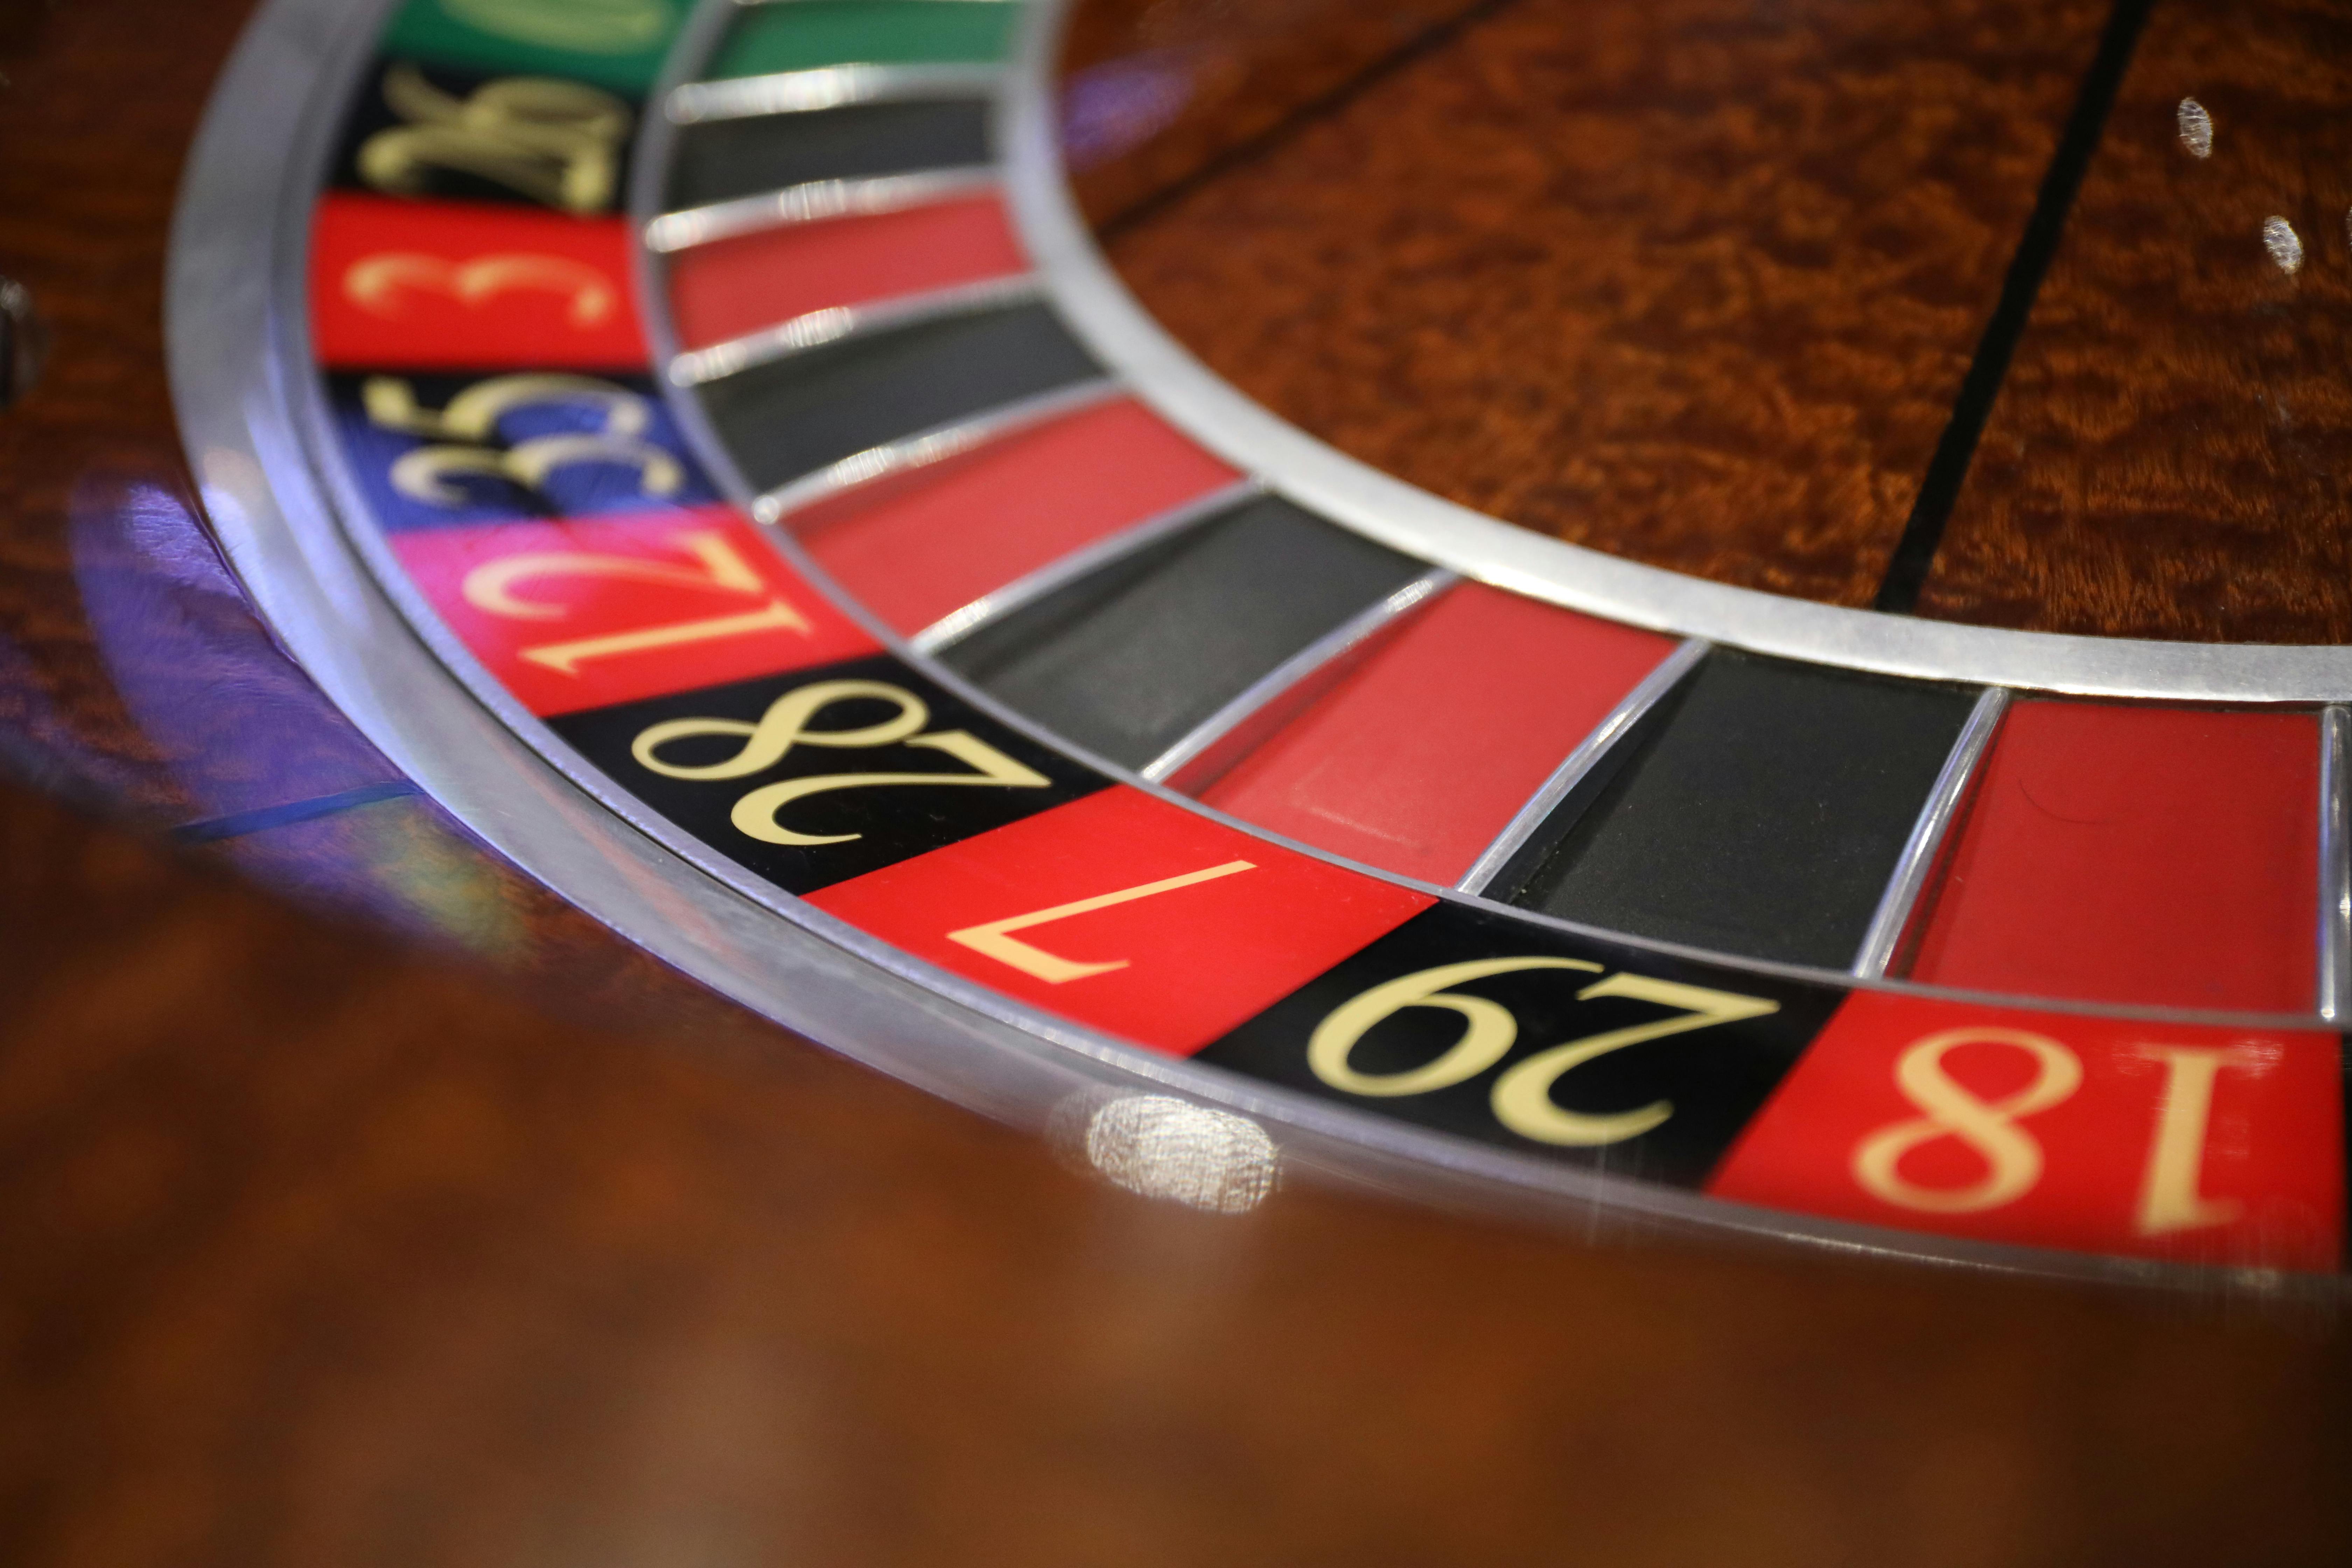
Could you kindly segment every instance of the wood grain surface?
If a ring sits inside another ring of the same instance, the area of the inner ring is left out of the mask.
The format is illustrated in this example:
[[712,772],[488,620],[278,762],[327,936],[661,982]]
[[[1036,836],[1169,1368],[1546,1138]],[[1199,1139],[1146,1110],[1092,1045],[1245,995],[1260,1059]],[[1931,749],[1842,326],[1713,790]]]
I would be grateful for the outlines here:
[[[194,507],[163,373],[162,286],[169,211],[183,156],[209,86],[244,18],[244,4],[131,0],[60,5],[45,0],[0,0],[0,272],[27,286],[53,336],[47,373],[33,393],[0,419],[0,750],[57,788],[78,791],[166,821],[205,815],[173,740],[143,725],[123,700],[85,609],[85,594],[105,578],[142,577],[138,548],[141,517],[186,518]],[[215,722],[233,727],[236,717],[214,706]]]
[[[226,838],[201,858],[0,784],[0,1561],[32,1568],[852,1564],[1834,1564],[2337,1563],[2352,1524],[2352,1347],[2333,1318],[2271,1300],[2133,1297],[1789,1252],[1541,1235],[1294,1184],[1248,1216],[1211,1216],[1128,1196],[1052,1153],[763,1025],[670,974],[489,858],[425,802],[397,798]],[[196,537],[167,417],[153,309],[173,167],[235,17],[161,0],[90,0],[39,16],[18,5],[0,29],[0,269],[31,280],[60,330],[50,380],[0,424],[0,717],[14,767],[147,825],[210,820],[371,775],[372,761],[241,619]]]
[[[2346,231],[2352,184],[2352,16],[2308,0],[2165,0],[2154,11],[1984,437],[1919,606],[1931,616],[2040,630],[2221,641],[2341,643],[2352,639],[2352,386],[2344,372],[2352,340],[2352,259]],[[2192,96],[2209,111],[2213,130],[2210,157],[2193,156],[2178,134],[2178,105]],[[2305,260],[2290,274],[2266,254],[2262,230],[2276,216],[2298,233]]]
[[1063,53],[1064,155],[1081,209],[1097,227],[1116,235],[1221,169],[1223,160],[1248,157],[1255,144],[1332,108],[1451,39],[1506,0],[1272,0],[1243,9],[1203,0],[1083,0],[1070,13]]
[[[1754,5],[1747,0],[1519,0],[1481,9],[1471,26],[1109,233],[1109,257],[1143,303],[1213,367],[1282,416],[1358,457],[1451,499],[1565,539],[1722,581],[1853,605],[1870,601],[1997,292],[2105,15],[2093,0]],[[1360,29],[1346,6],[1301,13],[1297,31]],[[1150,143],[1129,156],[1170,178]]]
[[2289,1564],[2340,1563],[2352,1513],[2352,1356],[2335,1322],[2252,1304],[2168,1302],[1812,1257],[1549,1237],[1294,1184],[1239,1219],[1137,1200],[1061,1164],[1047,1151],[768,1029],[667,977],[524,888],[509,893],[530,930],[498,967],[325,921],[11,790],[0,799],[0,1559],[32,1568],[383,1564]]

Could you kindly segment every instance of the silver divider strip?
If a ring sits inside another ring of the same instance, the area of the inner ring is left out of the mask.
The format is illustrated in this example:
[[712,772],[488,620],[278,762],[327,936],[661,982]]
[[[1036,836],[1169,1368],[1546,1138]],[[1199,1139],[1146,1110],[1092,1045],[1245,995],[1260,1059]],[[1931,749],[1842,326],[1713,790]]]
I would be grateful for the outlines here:
[[2352,780],[2347,780],[2347,747],[2352,747],[2352,710],[2341,704],[2326,706],[2320,713],[2320,744],[2316,1012],[2328,1023],[2342,1023],[2350,997],[2347,988],[2352,985]]
[[1036,425],[1128,395],[1123,383],[1106,377],[1072,384],[857,453],[754,497],[749,508],[757,522],[773,525],[800,510],[858,485],[940,462]]
[[672,384],[683,387],[701,385],[821,346],[856,337],[1034,300],[1042,297],[1042,282],[1034,273],[956,285],[856,305],[830,307],[808,312],[780,324],[673,357],[666,373]]
[[1685,640],[1636,685],[1552,773],[1455,884],[1457,891],[1480,895],[1570,792],[1624,736],[1713,649],[1710,642],[1696,638]]
[[1236,508],[1265,493],[1258,480],[1244,479],[1180,504],[1076,549],[961,606],[908,638],[916,652],[933,656],[982,627],[1116,561],[1147,548],[1197,523]]
[[1457,574],[1437,567],[1389,595],[1280,663],[1139,770],[1141,777],[1193,793],[1208,786],[1284,722],[1323,693],[1386,633],[1396,628],[1407,616],[1460,580]]
[[673,89],[663,106],[666,118],[678,125],[821,110],[863,103],[911,101],[986,96],[994,92],[1004,79],[1008,68],[985,63],[902,65],[848,64],[723,79],[691,82]]
[[1885,977],[1969,787],[2003,718],[2011,695],[2006,687],[1984,688],[1957,739],[1905,846],[1860,945],[1850,973],[1864,979]]
[[948,202],[998,188],[1001,179],[993,165],[975,165],[875,177],[811,181],[777,191],[663,214],[647,223],[643,241],[651,251],[667,254],[757,231],[849,216],[875,216]]

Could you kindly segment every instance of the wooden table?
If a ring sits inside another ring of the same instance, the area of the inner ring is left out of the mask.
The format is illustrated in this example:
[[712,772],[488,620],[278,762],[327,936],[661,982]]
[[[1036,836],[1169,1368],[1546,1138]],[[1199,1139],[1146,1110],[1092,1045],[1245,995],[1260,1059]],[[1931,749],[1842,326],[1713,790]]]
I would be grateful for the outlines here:
[[[2338,1563],[2352,1518],[2352,1356],[2334,1320],[2291,1305],[2128,1296],[1784,1251],[1544,1234],[1293,1184],[1246,1217],[1214,1217],[1126,1195],[1021,1138],[845,1063],[699,994],[509,872],[413,796],[275,824],[236,731],[159,723],[191,647],[244,649],[272,713],[306,700],[174,533],[189,506],[163,399],[156,304],[163,221],[182,141],[237,20],[234,8],[89,0],[9,13],[0,40],[0,269],[31,283],[59,331],[47,383],[0,422],[0,710],[14,770],[119,822],[14,787],[0,795],[0,1560],[29,1568],[412,1563],[709,1568],[756,1563],[1261,1564]],[[314,791],[371,788],[365,754],[327,744],[289,764]],[[134,620],[173,632],[148,647],[115,634]]]

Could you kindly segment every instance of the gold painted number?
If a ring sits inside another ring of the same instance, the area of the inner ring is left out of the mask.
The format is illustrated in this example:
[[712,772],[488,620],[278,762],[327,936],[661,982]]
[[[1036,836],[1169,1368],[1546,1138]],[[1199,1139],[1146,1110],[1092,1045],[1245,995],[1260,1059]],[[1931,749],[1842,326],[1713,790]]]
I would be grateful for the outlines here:
[[[1504,1059],[1517,1041],[1519,1023],[1507,1007],[1489,998],[1449,991],[1449,987],[1496,974],[1550,969],[1601,973],[1601,965],[1584,961],[1538,956],[1464,962],[1424,970],[1371,988],[1326,1016],[1308,1041],[1307,1064],[1321,1081],[1346,1093],[1372,1097],[1402,1097],[1433,1092],[1475,1078]],[[1584,1062],[1633,1045],[1776,1012],[1779,1003],[1621,973],[1587,984],[1576,994],[1579,1002],[1618,996],[1676,1009],[1678,1016],[1572,1039],[1526,1058],[1499,1076],[1490,1100],[1497,1120],[1522,1137],[1559,1145],[1597,1147],[1640,1136],[1668,1121],[1675,1108],[1665,1100],[1621,1114],[1595,1115],[1569,1110],[1555,1103],[1551,1091],[1562,1077]],[[1375,1025],[1412,1006],[1451,1010],[1464,1019],[1462,1033],[1447,1049],[1426,1064],[1391,1073],[1367,1073],[1353,1064],[1357,1046]]]
[[673,538],[696,562],[691,566],[639,558],[571,552],[522,552],[478,566],[463,579],[459,592],[467,604],[488,614],[517,620],[560,620],[570,614],[568,607],[524,596],[517,591],[526,583],[550,578],[582,577],[626,580],[766,600],[759,609],[521,648],[518,657],[567,676],[579,676],[582,664],[595,659],[765,631],[787,630],[813,636],[812,624],[784,598],[773,595],[758,573],[721,532],[692,530]]
[[2228,1068],[2259,1073],[2268,1065],[2259,1045],[2227,1047],[2141,1046],[2140,1056],[2163,1067],[2165,1081],[2137,1206],[2135,1229],[2146,1237],[2229,1223],[2242,1216],[2245,1206],[2238,1199],[2208,1197],[2200,1191],[2216,1079]]
[[1076,961],[1036,946],[1013,933],[1210,882],[1256,868],[1254,862],[1237,859],[1218,865],[947,932],[948,939],[1045,983],[1058,984],[1129,968],[1131,960]]
[[[1944,1031],[1917,1040],[1896,1060],[1895,1085],[1922,1115],[1877,1129],[1855,1146],[1850,1166],[1857,1184],[1884,1202],[1924,1214],[1975,1214],[2012,1205],[2036,1189],[2044,1172],[2044,1149],[2021,1122],[2071,1100],[2084,1082],[2084,1069],[2075,1051],[2047,1036],[2007,1028],[1970,1027]],[[2162,1068],[2163,1083],[2135,1206],[2133,1232],[2147,1237],[2230,1223],[2244,1214],[2242,1201],[2206,1195],[2201,1187],[2216,1081],[2228,1069],[2261,1073],[2268,1060],[2259,1042],[2225,1047],[2140,1046],[2137,1055]],[[1952,1079],[1942,1065],[1948,1053],[1965,1046],[2008,1047],[2032,1058],[2035,1077],[2009,1095],[1988,1101]],[[1956,1139],[1978,1159],[1982,1173],[1965,1184],[1931,1188],[1904,1174],[1899,1164],[1909,1152],[1943,1138]]]
[[443,294],[472,310],[493,305],[503,296],[519,291],[550,293],[564,300],[568,324],[581,331],[596,328],[612,317],[619,307],[619,293],[602,271],[575,258],[545,253],[503,252],[483,255],[460,263],[422,252],[378,252],[352,264],[343,274],[342,289],[345,298],[361,309],[381,318],[397,320],[404,311],[410,293]]
[[404,123],[375,132],[362,145],[357,161],[360,175],[377,189],[406,196],[424,194],[436,169],[459,172],[498,184],[559,210],[583,215],[607,210],[615,197],[619,151],[634,118],[624,100],[592,87],[550,78],[519,77],[491,81],[461,100],[432,85],[414,65],[404,62],[390,66],[383,79],[383,100]]
[[[362,384],[362,405],[371,422],[382,428],[439,438],[395,458],[388,475],[395,490],[414,500],[449,510],[465,506],[469,499],[451,478],[469,474],[499,479],[540,491],[557,469],[574,463],[595,462],[635,468],[643,493],[656,498],[674,495],[685,485],[685,469],[672,454],[642,438],[653,422],[648,400],[619,385],[592,377],[558,374],[520,374],[492,378],[468,386],[440,411],[419,405],[412,384],[401,377],[373,376]],[[522,407],[582,404],[599,412],[603,427],[600,431],[556,433],[526,439],[502,450],[492,447],[498,419]]]
[[1578,991],[1579,1001],[1619,996],[1676,1009],[1682,1015],[1585,1037],[1549,1048],[1513,1066],[1497,1079],[1493,1097],[1496,1116],[1515,1131],[1536,1141],[1572,1146],[1601,1146],[1639,1136],[1664,1123],[1674,1114],[1672,1102],[1662,1100],[1640,1109],[1612,1115],[1590,1115],[1563,1109],[1552,1101],[1551,1089],[1569,1070],[1602,1055],[1644,1042],[1777,1012],[1778,1002],[1620,973]]
[[658,46],[670,29],[674,12],[667,0],[441,0],[445,11],[479,30],[525,43],[589,54],[625,55],[641,52]]
[[[2065,1046],[2041,1034],[2006,1028],[1969,1027],[1942,1031],[1908,1047],[1895,1066],[1896,1085],[1922,1116],[1884,1126],[1855,1145],[1851,1164],[1856,1184],[1885,1202],[1919,1213],[1972,1214],[2002,1206],[2024,1195],[2038,1184],[2044,1165],[2042,1146],[2020,1123],[2070,1099],[2084,1079],[2080,1058]],[[1948,1053],[1967,1044],[2004,1046],[2025,1052],[2034,1062],[2035,1078],[2012,1093],[1988,1102],[1951,1078],[1942,1065]],[[1955,1139],[1975,1153],[1984,1168],[1977,1181],[1952,1187],[1927,1187],[1902,1174],[1899,1163],[1914,1150],[1945,1138]]]
[[[784,806],[821,793],[897,785],[1048,788],[1052,781],[963,730],[921,733],[929,718],[928,707],[918,695],[894,685],[865,679],[816,682],[779,697],[755,723],[713,717],[670,720],[646,728],[633,742],[632,756],[651,773],[676,779],[718,781],[743,778],[773,766],[796,746],[859,750],[896,744],[940,752],[972,770],[970,773],[878,773],[814,775],[764,785],[741,796],[730,814],[731,825],[754,840],[791,847],[812,847],[853,841],[861,834],[808,835],[785,826],[779,818]],[[815,717],[831,705],[857,700],[880,700],[897,708],[892,717],[849,730],[814,729]],[[662,751],[678,742],[714,737],[741,740],[736,754],[713,763],[689,764],[667,761]]]

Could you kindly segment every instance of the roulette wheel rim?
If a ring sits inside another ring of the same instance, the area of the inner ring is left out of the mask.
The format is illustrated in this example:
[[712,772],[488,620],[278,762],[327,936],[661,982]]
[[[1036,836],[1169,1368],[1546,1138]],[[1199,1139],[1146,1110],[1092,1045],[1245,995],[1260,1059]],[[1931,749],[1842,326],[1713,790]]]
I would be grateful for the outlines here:
[[[309,218],[341,116],[392,6],[348,10],[330,0],[277,0],[253,24],[217,90],[184,185],[173,246],[167,321],[175,404],[223,549],[268,622],[338,705],[409,775],[510,858],[636,943],[735,1000],[922,1088],[1015,1124],[1078,1131],[1110,1101],[1155,1093],[1276,1131],[1281,1164],[1472,1207],[1737,1231],[1974,1267],[2141,1280],[2217,1279],[2294,1289],[2326,1278],[1988,1241],[1757,1205],[1498,1149],[1138,1047],[952,973],[759,879],[613,782],[503,687],[415,586],[379,531],[331,427],[307,324]],[[1084,227],[1059,166],[1051,73],[1066,5],[1026,5],[1012,63],[992,94],[1004,193],[1045,298],[1118,384],[1263,486],[1423,563],[1564,607],[1692,639],[1654,697],[1714,644],[1874,674],[2108,698],[2330,704],[2352,691],[2352,649],[2195,645],[1990,630],[1841,609],[1688,577],[1538,536],[1444,501],[1319,443],[1255,405],[1197,363],[1126,292]],[[1469,892],[1372,867],[1229,816],[1056,735],[956,674],[831,584],[740,475],[697,404],[670,398],[690,447],[788,562],[886,650],[980,712],[1131,788],[1297,853],[1463,906],[1485,904]],[[1703,951],[1515,908],[1511,920],[1748,973],[2014,1010],[2021,998]],[[2039,1013],[2198,1026],[2325,1028],[2311,1016],[2032,998]],[[656,217],[675,125],[649,111],[635,137],[628,216],[640,235]],[[700,5],[673,43],[647,110],[692,76],[735,6]],[[672,363],[677,348],[649,247],[635,247],[634,278],[656,366]],[[2327,715],[2326,826],[2343,818],[2341,711]],[[1919,830],[1932,851],[1958,801],[1941,789]],[[2000,710],[1979,701],[1963,779]],[[2320,1018],[2341,981],[2323,965]],[[1911,895],[1927,864],[1910,855]]]

